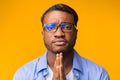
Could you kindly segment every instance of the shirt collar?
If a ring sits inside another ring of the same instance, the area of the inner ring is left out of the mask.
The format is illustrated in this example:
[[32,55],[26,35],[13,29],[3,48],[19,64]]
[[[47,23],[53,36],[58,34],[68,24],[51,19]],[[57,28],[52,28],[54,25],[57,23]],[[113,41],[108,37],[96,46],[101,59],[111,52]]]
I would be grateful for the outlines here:
[[[81,56],[75,51],[74,51],[73,64],[73,70],[75,70],[83,72],[82,61],[81,60]],[[41,56],[38,60],[37,68],[37,72],[42,71],[40,70],[44,70],[48,68],[47,61],[47,52],[45,52],[43,56]]]
[[38,60],[37,68],[37,72],[47,69],[48,65],[47,67],[47,52],[45,52],[43,56],[41,56]]
[[74,51],[73,64],[73,70],[77,70],[78,71],[83,72],[82,61],[81,60],[81,56],[75,51]]

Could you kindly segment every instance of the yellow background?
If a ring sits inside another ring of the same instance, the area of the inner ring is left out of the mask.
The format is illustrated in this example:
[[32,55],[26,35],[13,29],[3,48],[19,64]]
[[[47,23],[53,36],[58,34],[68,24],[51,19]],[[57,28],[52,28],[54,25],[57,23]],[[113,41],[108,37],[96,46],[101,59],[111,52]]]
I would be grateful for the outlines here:
[[43,13],[47,8],[56,3],[65,3],[69,5],[75,9],[79,15],[78,29],[79,29],[77,41],[75,48],[80,54],[80,55],[93,61],[104,67],[108,72],[111,78],[111,80],[120,80],[120,1],[118,0],[0,0],[0,80],[12,80],[13,75],[17,69],[26,63],[42,55],[46,49],[45,48],[43,42],[41,33],[42,29],[40,21],[40,18]]

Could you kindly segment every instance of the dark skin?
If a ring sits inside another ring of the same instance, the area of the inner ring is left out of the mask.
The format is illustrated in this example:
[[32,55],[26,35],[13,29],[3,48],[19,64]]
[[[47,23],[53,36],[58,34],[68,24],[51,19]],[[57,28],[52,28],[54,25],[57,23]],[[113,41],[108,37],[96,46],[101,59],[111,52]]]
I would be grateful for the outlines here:
[[[52,80],[66,80],[66,76],[68,72],[69,73],[72,68],[73,62],[73,48],[75,44],[77,32],[77,30],[73,30],[72,32],[68,33],[63,32],[61,28],[58,28],[56,32],[52,33],[50,33],[46,31],[44,31],[42,32],[45,45],[48,51],[47,58],[48,64],[52,70],[53,72],[53,76]],[[48,12],[45,16],[43,22],[44,24],[49,23],[55,23],[59,24],[63,22],[67,22],[75,24],[74,23],[74,19],[72,15],[68,13],[61,11],[50,11],[52,12]]]

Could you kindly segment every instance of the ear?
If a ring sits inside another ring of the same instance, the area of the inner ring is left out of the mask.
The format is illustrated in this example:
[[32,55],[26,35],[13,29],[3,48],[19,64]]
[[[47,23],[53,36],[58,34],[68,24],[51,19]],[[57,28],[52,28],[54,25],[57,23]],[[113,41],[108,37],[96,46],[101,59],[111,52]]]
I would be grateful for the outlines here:
[[75,32],[77,36],[78,30],[79,29],[75,29]]
[[44,35],[45,33],[46,32],[42,31],[42,36],[44,39]]
[[78,33],[78,29],[75,30],[76,38],[77,40]]
[[76,31],[76,35],[78,31],[78,30],[77,28]]

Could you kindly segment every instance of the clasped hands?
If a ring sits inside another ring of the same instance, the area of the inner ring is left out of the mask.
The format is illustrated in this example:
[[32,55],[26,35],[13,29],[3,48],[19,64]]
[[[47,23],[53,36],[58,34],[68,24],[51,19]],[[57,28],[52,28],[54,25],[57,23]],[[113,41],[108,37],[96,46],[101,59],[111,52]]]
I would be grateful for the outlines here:
[[56,54],[56,59],[54,65],[53,72],[53,76],[52,80],[66,80],[65,73],[64,74],[64,69],[62,61],[63,58],[62,53],[58,53],[60,54]]

